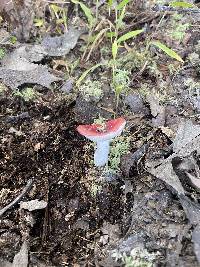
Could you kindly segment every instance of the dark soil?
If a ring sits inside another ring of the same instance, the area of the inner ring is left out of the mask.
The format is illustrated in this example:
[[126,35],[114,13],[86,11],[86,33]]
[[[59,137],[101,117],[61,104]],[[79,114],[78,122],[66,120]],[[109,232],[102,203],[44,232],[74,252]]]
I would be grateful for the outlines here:
[[[63,101],[58,103],[48,102],[30,105],[22,105],[18,99],[1,98],[1,113],[2,117],[1,124],[1,189],[10,188],[2,198],[2,205],[6,205],[19,194],[30,178],[34,180],[32,188],[22,200],[41,199],[48,201],[48,206],[45,210],[39,211],[22,213],[17,205],[7,212],[1,222],[1,242],[2,246],[1,257],[11,260],[19,248],[21,238],[24,234],[24,228],[30,232],[30,243],[31,257],[37,257],[47,262],[60,266],[82,260],[92,264],[95,238],[104,219],[112,223],[122,220],[121,210],[124,204],[120,202],[121,192],[119,186],[106,186],[97,199],[92,198],[85,184],[87,184],[86,175],[88,165],[85,159],[85,153],[83,149],[84,141],[76,132],[76,124],[74,120],[73,105],[69,106]],[[18,119],[23,112],[29,112],[30,117]],[[21,134],[10,133],[11,126],[15,128]],[[14,248],[9,251],[10,245]],[[30,227],[33,222],[35,226]]]
[[[162,182],[158,181],[147,175],[137,175],[133,168],[130,175],[131,191],[124,195],[122,188],[127,182],[120,179],[113,183],[104,182],[102,188],[94,198],[91,194],[89,186],[91,182],[88,178],[88,157],[84,147],[85,141],[76,133],[76,123],[74,119],[73,104],[69,106],[63,100],[58,103],[53,101],[30,104],[23,103],[17,98],[1,98],[1,166],[1,189],[9,188],[8,192],[3,190],[2,203],[3,207],[12,201],[22,190],[29,179],[33,179],[33,184],[31,189],[22,200],[41,199],[48,201],[47,209],[31,212],[20,210],[18,204],[6,212],[1,222],[1,248],[0,257],[11,261],[20,248],[22,239],[28,234],[30,243],[30,266],[40,266],[41,262],[46,262],[47,266],[97,266],[99,261],[100,266],[108,266],[107,260],[103,258],[105,248],[99,242],[105,224],[118,225],[118,238],[130,238],[135,232],[145,244],[146,248],[151,252],[159,251],[159,257],[163,267],[170,260],[176,263],[179,258],[179,266],[187,266],[188,256],[193,263],[189,266],[197,266],[194,255],[190,248],[191,244],[186,238],[189,228],[183,211],[179,203]],[[158,156],[167,140],[158,133],[153,142],[155,148],[148,151],[151,155]],[[142,134],[149,127],[142,126],[139,134],[133,135],[135,139],[141,138]],[[20,133],[16,134],[10,131],[12,126]],[[28,112],[29,116],[23,118],[24,112]],[[49,95],[52,100],[56,95]],[[135,127],[131,130],[135,132]]]

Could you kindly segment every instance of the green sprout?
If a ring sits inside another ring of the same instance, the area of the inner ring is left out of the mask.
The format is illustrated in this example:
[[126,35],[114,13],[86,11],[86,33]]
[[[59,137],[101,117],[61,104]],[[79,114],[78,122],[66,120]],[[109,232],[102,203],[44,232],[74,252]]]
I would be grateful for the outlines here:
[[91,186],[90,191],[92,197],[95,198],[96,198],[98,192],[100,192],[102,188],[102,185],[94,181]]
[[119,260],[123,263],[125,267],[153,267],[156,257],[159,253],[149,253],[146,249],[139,247],[135,247],[137,248],[133,248],[130,252],[130,255],[127,255],[124,251],[124,253],[119,252],[116,250],[113,251],[112,256],[115,260],[115,261],[119,261]]
[[189,23],[183,23],[182,19],[183,17],[183,15],[179,14],[174,14],[171,18],[171,29],[168,30],[168,32],[172,39],[176,40],[180,42],[183,40],[186,34],[186,31],[189,29],[190,25]]
[[4,48],[0,48],[0,60],[4,58],[2,57],[4,57],[6,53]]
[[121,157],[129,151],[130,143],[130,137],[128,136],[118,136],[120,137],[116,137],[112,143],[111,146],[109,157],[109,168],[112,172],[116,173],[115,172],[119,171],[119,168]]
[[11,36],[10,39],[10,43],[14,45],[17,41],[17,38],[15,36]]
[[103,126],[101,127],[105,127],[106,123],[106,119],[99,115],[99,118],[95,119],[94,120],[94,124],[98,124]]
[[44,26],[44,19],[39,18],[35,18],[34,21],[34,26],[39,27],[39,28]]
[[98,102],[102,97],[103,96],[102,83],[98,81],[92,81],[91,79],[87,79],[83,84],[79,86],[79,90],[84,97],[86,101],[88,101],[92,100]]
[[112,86],[117,95],[119,95],[121,93],[126,91],[127,88],[128,90],[130,83],[130,77],[129,79],[130,72],[126,70],[118,69],[116,69],[115,74],[114,78],[113,76],[113,81]]
[[28,87],[21,91],[18,90],[13,93],[15,94],[13,95],[18,96],[22,98],[27,102],[31,101],[32,100],[36,99],[39,94],[33,89],[35,88],[30,88]]
[[[67,21],[66,8],[58,6],[59,5],[54,4],[50,4],[50,10],[52,14],[52,15],[55,19],[55,22],[57,26],[61,25],[64,25],[64,28],[67,29]],[[60,32],[60,29],[57,27],[57,31]]]

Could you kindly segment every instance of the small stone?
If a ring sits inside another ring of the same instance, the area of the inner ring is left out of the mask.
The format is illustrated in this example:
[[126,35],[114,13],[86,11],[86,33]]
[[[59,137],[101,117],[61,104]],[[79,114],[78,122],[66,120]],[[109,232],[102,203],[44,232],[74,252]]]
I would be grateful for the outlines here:
[[125,103],[130,107],[131,111],[137,114],[139,113],[140,114],[147,114],[149,113],[147,108],[145,107],[142,97],[141,98],[140,94],[134,93],[135,94],[130,94],[125,97]]

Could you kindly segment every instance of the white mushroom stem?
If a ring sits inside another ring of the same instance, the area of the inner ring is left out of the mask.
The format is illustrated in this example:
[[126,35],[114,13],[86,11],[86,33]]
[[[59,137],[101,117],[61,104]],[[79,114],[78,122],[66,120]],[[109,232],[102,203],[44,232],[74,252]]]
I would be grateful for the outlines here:
[[108,161],[109,149],[110,145],[110,141],[108,140],[104,141],[100,141],[96,142],[96,150],[94,156],[94,162],[95,166],[100,167],[105,165]]

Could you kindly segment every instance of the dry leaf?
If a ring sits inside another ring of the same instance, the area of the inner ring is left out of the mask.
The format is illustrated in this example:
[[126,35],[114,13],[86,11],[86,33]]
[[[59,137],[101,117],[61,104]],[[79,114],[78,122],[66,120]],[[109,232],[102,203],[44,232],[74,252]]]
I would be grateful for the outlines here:
[[9,262],[2,259],[0,259],[0,267],[12,267],[12,263]]
[[43,200],[39,201],[40,200],[36,199],[34,200],[33,200],[25,202],[20,202],[20,209],[26,209],[30,211],[41,209],[42,209],[46,208],[47,204],[47,202]]
[[189,155],[194,151],[198,151],[196,152],[200,153],[200,126],[196,125],[195,125],[190,121],[185,121],[180,124],[180,125],[177,132],[176,137],[173,143],[173,151],[178,155],[181,157],[185,157]]
[[16,254],[13,260],[12,267],[27,267],[28,265],[28,248],[27,243],[25,240],[21,247],[20,251]]
[[[153,162],[148,162],[147,161],[146,166],[151,174],[164,181],[175,189],[178,194],[184,194],[184,190],[178,177],[173,168],[172,163],[173,158],[177,157],[182,158],[189,156],[192,152],[196,151],[200,154],[200,126],[194,125],[193,125],[191,121],[186,121],[181,123],[177,132],[173,145],[173,149],[174,153],[168,158],[164,160],[161,161],[160,165],[157,164],[157,161]],[[197,184],[198,181],[193,179],[193,182]]]
[[72,79],[68,79],[68,80],[64,82],[64,83],[60,89],[60,91],[64,92],[64,93],[68,94],[72,92],[73,86],[74,81]]
[[160,126],[164,126],[165,122],[165,107],[161,106],[159,103],[159,99],[153,95],[148,95],[147,98],[147,100],[150,106],[151,113],[154,118],[152,118],[152,122],[153,126],[157,127]]
[[15,89],[24,84],[39,84],[45,87],[50,88],[51,83],[60,79],[56,77],[48,71],[48,68],[44,66],[33,63],[32,62],[35,58],[35,61],[40,60],[45,56],[45,52],[41,49],[39,54],[38,50],[39,50],[38,46],[33,47],[27,46],[22,46],[11,53],[5,57],[2,61],[2,66],[0,69],[0,77],[5,85],[11,87],[9,88]]
[[195,177],[191,174],[187,172],[187,175],[190,180],[192,185],[199,190],[200,190],[200,179]]
[[41,44],[45,51],[49,56],[63,56],[67,54],[70,50],[74,48],[78,40],[78,39],[83,32],[74,28],[70,28],[64,35],[54,37],[48,36],[44,38]]
[[168,127],[161,126],[160,128],[163,133],[170,139],[176,138],[175,137],[175,133]]
[[27,72],[23,71],[19,71],[7,69],[0,68],[0,77],[5,85],[13,89],[15,89],[24,84],[39,84],[45,87],[50,88],[52,82],[54,82],[60,80],[60,79],[49,73],[48,69],[46,67],[42,66],[37,66],[34,70],[28,71]]
[[178,194],[185,194],[183,187],[178,177],[174,171],[173,168],[171,161],[172,159],[171,157],[170,159],[164,160],[161,165],[160,165],[156,167],[152,167],[153,165],[149,162],[147,162],[146,166],[148,169],[149,173],[160,179],[175,189]]
[[33,25],[33,20],[35,16],[36,5],[36,1],[26,0],[10,0],[4,1],[1,0],[0,5],[0,11],[2,11],[3,16],[5,20],[9,23],[9,25],[11,28],[11,32],[15,32],[14,33],[18,40],[23,41],[28,41],[30,36],[30,32]]
[[179,198],[187,217],[191,224],[195,226],[195,227],[192,234],[192,240],[194,243],[194,251],[196,255],[198,261],[200,262],[200,205],[197,203],[192,202],[187,196],[180,195]]
[[0,12],[5,11],[10,11],[13,7],[13,1],[12,0],[8,1],[10,0],[0,0]]
[[34,145],[34,151],[38,152],[39,150],[44,148],[44,144],[42,143],[38,143]]
[[199,225],[195,227],[192,234],[192,240],[194,244],[194,251],[198,261],[200,264],[200,225]]

